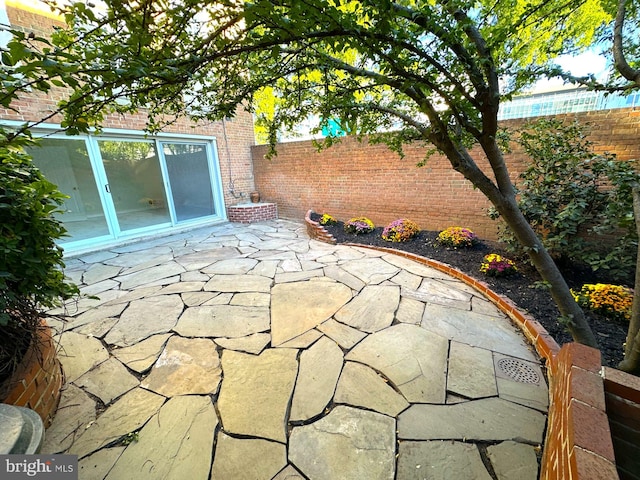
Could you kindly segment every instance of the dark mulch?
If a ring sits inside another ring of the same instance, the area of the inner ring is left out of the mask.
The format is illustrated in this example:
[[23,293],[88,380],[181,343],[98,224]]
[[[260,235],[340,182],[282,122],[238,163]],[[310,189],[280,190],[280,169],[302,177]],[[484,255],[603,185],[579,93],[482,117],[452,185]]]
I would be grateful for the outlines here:
[[[541,280],[536,270],[522,261],[518,262],[519,273],[508,277],[488,277],[479,272],[479,267],[484,256],[489,253],[496,253],[514,259],[514,255],[508,252],[496,242],[484,241],[471,248],[457,249],[443,247],[436,240],[438,232],[422,231],[413,240],[403,243],[393,243],[381,239],[382,228],[376,228],[374,232],[364,235],[346,234],[340,221],[337,225],[324,227],[336,238],[338,243],[355,243],[393,248],[409,252],[442,262],[452,266],[473,277],[480,279],[491,286],[492,290],[511,299],[523,311],[527,312],[543,325],[560,345],[572,341],[570,335],[557,321],[559,312],[547,290],[534,285]],[[623,344],[626,338],[626,326],[613,322],[591,312],[586,312],[587,319],[598,339],[604,365],[615,367],[623,358]],[[566,280],[571,288],[580,288],[583,283],[610,282],[605,278],[598,278],[589,268],[579,268],[574,265],[561,267]],[[313,214],[312,220],[317,221],[320,216]]]

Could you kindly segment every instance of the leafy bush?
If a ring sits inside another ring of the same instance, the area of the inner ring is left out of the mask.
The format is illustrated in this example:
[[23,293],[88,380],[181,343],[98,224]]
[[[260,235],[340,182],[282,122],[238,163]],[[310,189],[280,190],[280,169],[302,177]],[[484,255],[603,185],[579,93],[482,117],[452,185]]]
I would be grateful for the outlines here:
[[319,221],[320,225],[333,225],[337,224],[337,220],[333,217],[331,215],[324,213],[321,217]]
[[354,217],[347,221],[344,226],[344,230],[348,233],[363,234],[369,233],[374,230],[375,227],[372,221],[365,217]]
[[55,240],[64,236],[67,230],[52,216],[66,197],[34,167],[29,156],[21,148],[30,143],[25,140],[13,140],[13,144],[2,143],[1,137],[6,137],[6,132],[0,130],[0,378],[10,373],[26,348],[39,324],[41,308],[57,306],[61,300],[70,298],[79,292],[76,286],[66,282],[62,269],[64,265],[62,249],[55,244]]
[[[619,161],[611,154],[595,154],[591,143],[585,138],[585,127],[578,124],[564,125],[556,120],[543,119],[527,125],[520,135],[518,140],[529,156],[528,167],[520,176],[520,181],[517,185],[520,209],[538,234],[547,250],[555,259],[588,264],[594,271],[599,269],[608,270],[612,278],[628,282],[634,273],[637,235],[634,226],[632,200],[632,186],[640,181],[640,175],[636,173],[632,163]],[[525,253],[513,234],[506,226],[501,226],[499,234],[501,240],[506,242],[516,252]],[[497,218],[497,214],[494,210],[490,216]]]
[[478,238],[471,230],[461,227],[453,226],[455,227],[449,227],[439,233],[437,240],[441,245],[454,248],[465,247],[470,247],[478,243]]
[[419,233],[420,229],[416,223],[410,220],[403,219],[399,219],[392,222],[384,228],[382,235],[382,239],[393,242],[405,242],[411,239]]
[[631,317],[631,312],[633,300],[633,290],[623,286],[608,284],[584,284],[578,292],[572,290],[572,294],[577,302],[581,307],[589,309],[611,319],[629,321]]
[[495,277],[506,276],[514,274],[517,272],[517,268],[514,262],[507,258],[497,254],[489,254],[484,257],[479,270],[486,275]]

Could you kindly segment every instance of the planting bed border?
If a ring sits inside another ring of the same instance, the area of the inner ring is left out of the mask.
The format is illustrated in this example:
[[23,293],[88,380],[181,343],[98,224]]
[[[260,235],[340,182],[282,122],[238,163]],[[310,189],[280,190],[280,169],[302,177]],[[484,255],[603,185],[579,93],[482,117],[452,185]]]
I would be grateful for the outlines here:
[[[391,248],[351,244],[344,244],[394,254],[441,271],[466,283],[482,293],[512,320],[521,330],[533,345],[540,356],[545,360],[548,374],[550,398],[545,443],[539,478],[545,480],[618,480],[610,428],[607,416],[600,352],[596,349],[576,343],[565,344],[562,349],[540,323],[530,316],[520,311],[511,300],[492,291],[487,284],[441,262]],[[310,238],[327,243],[335,244],[336,240],[320,225],[309,218],[314,211],[310,210],[304,216]]]

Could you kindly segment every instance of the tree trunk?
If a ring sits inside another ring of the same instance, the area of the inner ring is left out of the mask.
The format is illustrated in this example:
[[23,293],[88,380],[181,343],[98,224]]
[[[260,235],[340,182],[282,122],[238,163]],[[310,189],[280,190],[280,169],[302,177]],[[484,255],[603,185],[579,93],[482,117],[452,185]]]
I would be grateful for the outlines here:
[[597,341],[585,317],[584,313],[573,297],[565,280],[551,256],[541,243],[535,232],[519,209],[515,198],[505,198],[505,204],[500,207],[495,205],[499,212],[518,240],[525,248],[534,266],[541,276],[543,280],[549,284],[552,297],[561,314],[560,322],[564,324],[575,341],[598,349]]
[[[630,372],[640,371],[640,241],[638,244],[638,254],[636,264],[634,291],[634,295],[631,318],[626,339],[625,353],[625,357],[623,361],[619,363],[618,368],[623,371]],[[640,192],[637,186],[633,191],[633,207],[636,226],[636,230],[640,239]]]

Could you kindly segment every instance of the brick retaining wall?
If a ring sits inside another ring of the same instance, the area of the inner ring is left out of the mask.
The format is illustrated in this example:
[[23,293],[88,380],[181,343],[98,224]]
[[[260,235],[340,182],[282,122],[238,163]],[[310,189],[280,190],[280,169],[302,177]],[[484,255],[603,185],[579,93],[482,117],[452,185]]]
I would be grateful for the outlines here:
[[59,361],[56,354],[56,346],[47,327],[46,329],[39,329],[36,341],[37,347],[31,346],[24,357],[22,364],[7,383],[9,389],[3,403],[30,408],[36,412],[42,418],[45,428],[51,424],[60,400],[61,388],[64,382],[64,375]]
[[[429,158],[425,167],[419,168],[415,165],[424,158],[428,147],[415,144],[405,148],[405,158],[401,159],[384,145],[372,145],[349,137],[319,153],[311,141],[290,142],[277,145],[278,156],[270,160],[265,159],[267,146],[252,147],[255,184],[263,199],[278,204],[279,214],[282,218],[301,219],[309,207],[320,214],[328,213],[340,220],[363,215],[368,217],[379,227],[399,218],[408,218],[416,222],[424,230],[441,230],[449,226],[460,225],[471,229],[482,238],[497,239],[497,223],[486,216],[490,204],[483,195],[458,173],[454,171],[446,158],[437,154]],[[615,153],[620,160],[640,159],[640,108],[589,112],[558,116],[568,121],[575,119],[591,123],[591,139],[597,152],[609,151]],[[504,155],[513,180],[526,166],[527,156],[515,145],[512,152]],[[477,148],[470,153],[484,171],[489,171],[487,163]],[[523,120],[511,120],[500,124],[509,128],[517,128],[523,124]]]
[[255,203],[251,204],[241,204],[227,207],[227,212],[228,220],[232,222],[245,223],[251,223],[275,219],[277,219],[277,205],[274,203]]

